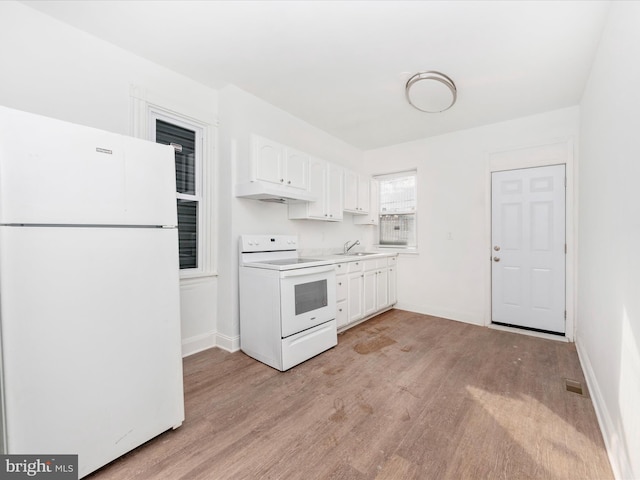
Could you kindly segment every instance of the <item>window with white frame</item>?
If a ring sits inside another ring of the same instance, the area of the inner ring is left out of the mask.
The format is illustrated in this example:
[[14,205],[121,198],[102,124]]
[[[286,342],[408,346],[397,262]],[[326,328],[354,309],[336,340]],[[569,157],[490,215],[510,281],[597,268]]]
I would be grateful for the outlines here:
[[384,247],[406,249],[415,249],[417,245],[417,171],[407,171],[386,175],[375,176],[379,186],[379,246]]
[[176,185],[180,270],[201,270],[203,261],[202,246],[202,227],[203,195],[202,191],[203,133],[202,127],[178,117],[174,117],[164,112],[159,112],[151,110],[149,120],[150,138],[155,142],[173,146],[175,153]]

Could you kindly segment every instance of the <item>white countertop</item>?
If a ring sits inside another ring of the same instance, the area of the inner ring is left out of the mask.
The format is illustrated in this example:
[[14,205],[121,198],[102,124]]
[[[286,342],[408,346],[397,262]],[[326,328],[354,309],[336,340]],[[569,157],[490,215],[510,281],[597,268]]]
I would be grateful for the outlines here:
[[346,255],[340,254],[336,254],[324,255],[320,256],[316,255],[313,257],[316,258],[326,260],[330,260],[334,263],[357,261],[363,260],[397,256],[399,254],[396,252],[363,252],[366,254],[359,254],[359,252],[354,252]]

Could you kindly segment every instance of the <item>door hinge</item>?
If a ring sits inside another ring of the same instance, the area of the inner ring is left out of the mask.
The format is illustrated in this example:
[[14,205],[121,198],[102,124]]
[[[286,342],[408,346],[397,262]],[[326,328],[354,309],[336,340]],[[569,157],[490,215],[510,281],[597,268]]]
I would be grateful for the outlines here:
[[567,254],[567,245],[565,242],[564,249],[564,253]]
[[567,315],[567,313],[565,309],[564,314],[564,318],[566,321]]
[[567,177],[565,177],[564,180],[564,185],[566,189],[567,186]]

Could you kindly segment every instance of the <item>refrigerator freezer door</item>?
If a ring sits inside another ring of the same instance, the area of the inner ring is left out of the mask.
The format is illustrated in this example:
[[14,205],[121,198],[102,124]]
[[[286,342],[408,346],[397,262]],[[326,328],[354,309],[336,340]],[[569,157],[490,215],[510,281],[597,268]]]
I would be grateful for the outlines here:
[[0,223],[55,224],[168,225],[176,225],[175,172],[174,152],[171,147],[15,110],[0,106]]
[[41,227],[5,227],[0,227],[0,273],[4,414],[7,453],[40,453],[79,454],[79,474],[84,476],[166,430],[181,424],[184,418],[179,307],[179,278],[176,229]]

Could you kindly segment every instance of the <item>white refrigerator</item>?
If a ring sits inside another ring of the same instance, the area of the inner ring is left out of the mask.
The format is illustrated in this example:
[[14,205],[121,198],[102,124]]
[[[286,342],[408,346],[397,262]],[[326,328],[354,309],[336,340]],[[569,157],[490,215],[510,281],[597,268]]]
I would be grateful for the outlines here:
[[78,454],[80,478],[168,429],[179,427],[184,419],[180,329],[178,244],[174,155],[171,147],[0,107],[0,328],[1,452],[11,454]]

